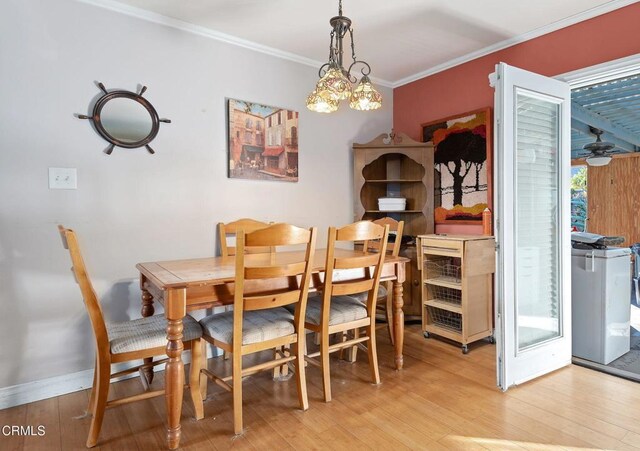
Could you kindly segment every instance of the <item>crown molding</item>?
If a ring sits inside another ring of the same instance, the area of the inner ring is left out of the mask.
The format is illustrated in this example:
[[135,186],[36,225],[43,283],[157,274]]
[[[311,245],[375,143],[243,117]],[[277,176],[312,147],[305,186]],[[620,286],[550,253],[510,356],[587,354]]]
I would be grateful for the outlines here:
[[602,5],[593,8],[531,31],[502,41],[435,66],[429,69],[417,73],[393,82],[393,89],[465,63],[487,55],[521,43],[578,23],[635,3],[639,0],[613,0]]
[[[209,28],[193,24],[144,9],[125,4],[114,0],[76,0],[76,1],[116,12],[150,22],[166,26],[211,39],[279,58],[319,69],[325,62],[317,61],[306,57],[267,46],[224,33],[213,30]],[[385,87],[392,88],[394,84],[393,82],[377,78],[372,76],[371,80],[380,85]]]
[[574,89],[592,85],[630,76],[640,74],[640,53],[634,55],[607,62],[559,75],[553,78],[558,79],[567,83]]

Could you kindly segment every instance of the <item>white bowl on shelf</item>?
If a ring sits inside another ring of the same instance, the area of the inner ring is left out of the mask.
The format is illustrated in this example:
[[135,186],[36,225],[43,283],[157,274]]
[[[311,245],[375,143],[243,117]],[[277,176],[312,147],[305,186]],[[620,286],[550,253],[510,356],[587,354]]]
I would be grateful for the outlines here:
[[378,207],[380,211],[390,212],[393,211],[404,211],[406,208],[406,198],[387,197],[378,198]]

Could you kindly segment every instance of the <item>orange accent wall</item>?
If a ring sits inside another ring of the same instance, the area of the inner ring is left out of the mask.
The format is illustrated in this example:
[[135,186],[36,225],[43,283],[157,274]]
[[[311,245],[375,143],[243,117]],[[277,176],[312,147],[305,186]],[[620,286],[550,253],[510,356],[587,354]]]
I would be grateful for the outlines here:
[[[397,88],[393,92],[393,121],[395,131],[405,133],[414,139],[421,141],[421,123],[493,105],[493,89],[489,86],[488,75],[495,70],[495,65],[500,62],[545,75],[554,76],[609,61],[640,53],[640,2],[490,54]],[[482,233],[482,226],[440,226],[435,230],[440,233]]]

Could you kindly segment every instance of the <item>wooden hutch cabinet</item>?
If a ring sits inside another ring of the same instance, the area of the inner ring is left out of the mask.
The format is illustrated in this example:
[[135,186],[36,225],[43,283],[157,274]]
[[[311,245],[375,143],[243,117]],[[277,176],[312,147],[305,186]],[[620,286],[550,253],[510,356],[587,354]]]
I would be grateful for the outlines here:
[[[407,273],[404,285],[404,305],[403,310],[407,319],[419,319],[421,315],[421,278],[416,256],[415,236],[434,233],[434,150],[432,145],[415,141],[403,134],[392,134],[382,134],[372,141],[364,144],[354,143],[354,220],[373,220],[388,216],[405,222],[403,235],[414,238],[401,248],[400,255],[411,258],[411,264],[407,264]],[[383,197],[395,197],[406,198],[406,209],[401,211],[380,211],[377,200]]]

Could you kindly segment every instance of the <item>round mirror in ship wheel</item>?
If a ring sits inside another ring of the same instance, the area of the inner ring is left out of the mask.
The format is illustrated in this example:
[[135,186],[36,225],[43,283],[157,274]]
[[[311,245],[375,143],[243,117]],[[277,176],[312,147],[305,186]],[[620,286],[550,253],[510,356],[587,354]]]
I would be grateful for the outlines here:
[[92,116],[78,114],[78,118],[91,120],[96,130],[110,145],[104,152],[110,156],[115,146],[130,149],[144,147],[152,154],[156,152],[148,145],[158,134],[160,122],[170,123],[170,119],[160,119],[154,107],[143,95],[147,88],[143,86],[139,93],[123,90],[108,91],[101,82],[97,84],[104,94],[98,98],[92,109]]

